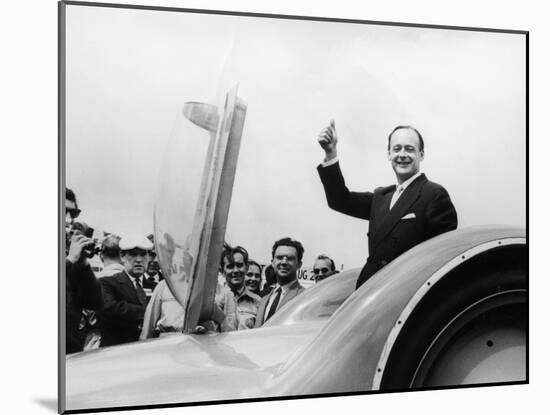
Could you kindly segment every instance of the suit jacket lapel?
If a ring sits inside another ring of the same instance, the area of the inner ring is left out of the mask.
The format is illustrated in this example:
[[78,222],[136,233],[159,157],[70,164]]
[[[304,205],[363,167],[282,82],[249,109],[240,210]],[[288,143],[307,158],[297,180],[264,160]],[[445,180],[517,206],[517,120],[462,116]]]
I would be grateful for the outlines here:
[[389,205],[392,197],[392,193],[387,194],[385,198],[383,199],[382,208],[386,209],[382,221],[375,231],[374,238],[374,246],[378,245],[393,229],[401,219],[406,210],[415,202],[420,195],[420,191],[427,180],[426,175],[422,174],[408,186],[399,198],[391,210],[389,210]]
[[121,286],[121,288],[125,293],[128,299],[132,299],[135,304],[140,304],[139,300],[137,296],[137,292],[135,287],[130,279],[124,271],[117,275],[117,279]]
[[264,318],[266,313],[267,304],[268,304],[272,294],[274,290],[272,288],[271,291],[263,297],[262,297],[258,310],[256,317],[256,327],[260,327],[264,322]]
[[277,308],[277,310],[278,310],[297,295],[298,287],[295,285],[299,284],[297,280],[296,279],[289,287],[289,289],[286,294],[281,301]]
[[390,212],[389,206],[390,206],[392,196],[395,190],[395,185],[388,187],[386,192],[380,196],[380,201],[376,203],[375,210],[375,215],[376,221],[371,233],[373,236],[376,235],[382,226]]
[[259,327],[259,325],[263,324],[264,320],[265,312],[266,307],[270,297],[271,293],[263,297],[259,306],[256,318],[257,323],[256,326]]

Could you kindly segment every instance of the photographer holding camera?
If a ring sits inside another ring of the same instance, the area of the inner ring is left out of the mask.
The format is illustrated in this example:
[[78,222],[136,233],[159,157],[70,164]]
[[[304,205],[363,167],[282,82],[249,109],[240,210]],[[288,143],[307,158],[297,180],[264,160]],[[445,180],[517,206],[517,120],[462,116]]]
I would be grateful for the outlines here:
[[83,333],[79,329],[83,308],[94,310],[100,309],[102,305],[102,294],[100,285],[95,276],[88,261],[93,254],[94,244],[91,236],[93,229],[83,223],[75,223],[74,221],[80,213],[78,209],[74,192],[67,187],[65,205],[66,255],[65,265],[66,273],[66,354],[82,351],[83,345]]

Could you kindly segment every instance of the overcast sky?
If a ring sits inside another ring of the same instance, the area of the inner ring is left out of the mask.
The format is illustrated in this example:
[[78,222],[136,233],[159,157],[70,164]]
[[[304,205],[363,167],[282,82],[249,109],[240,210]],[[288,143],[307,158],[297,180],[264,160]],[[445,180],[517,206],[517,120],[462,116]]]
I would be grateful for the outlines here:
[[526,164],[525,111],[525,37],[520,35],[368,25],[238,17],[72,6],[67,6],[67,92],[66,183],[76,192],[83,219],[96,228],[122,234],[129,232],[152,233],[153,205],[157,196],[167,149],[170,157],[180,157],[170,150],[170,139],[181,123],[181,109],[185,101],[213,101],[220,86],[240,82],[239,95],[249,104],[229,219],[227,240],[247,247],[252,257],[264,263],[269,260],[272,242],[287,235],[302,241],[306,250],[304,264],[310,266],[316,254],[325,253],[347,268],[363,265],[366,258],[368,222],[329,211],[315,167],[324,157],[315,136],[333,117],[338,131],[340,162],[349,187],[354,190],[370,190],[396,181],[386,155],[387,135],[397,124],[413,124],[425,138],[425,158],[421,168],[431,180],[446,186],[458,211],[460,227],[493,223],[525,225]]

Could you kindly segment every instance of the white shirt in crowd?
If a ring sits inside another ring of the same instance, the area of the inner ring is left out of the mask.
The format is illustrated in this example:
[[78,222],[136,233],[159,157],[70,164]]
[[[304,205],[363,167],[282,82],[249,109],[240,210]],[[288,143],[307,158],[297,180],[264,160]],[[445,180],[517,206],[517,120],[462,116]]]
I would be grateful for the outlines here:
[[281,286],[277,283],[274,287],[270,294],[270,297],[268,301],[267,305],[265,309],[264,320],[265,320],[274,301],[277,296],[276,292],[279,288],[281,289],[281,293],[277,306],[278,307],[274,310],[276,311],[278,310],[282,301],[284,297],[287,293],[291,284],[292,284],[296,281],[295,280]]
[[124,266],[121,264],[117,263],[113,263],[103,268],[103,270],[98,273],[97,273],[96,277],[99,278],[107,277],[121,272],[124,271]]

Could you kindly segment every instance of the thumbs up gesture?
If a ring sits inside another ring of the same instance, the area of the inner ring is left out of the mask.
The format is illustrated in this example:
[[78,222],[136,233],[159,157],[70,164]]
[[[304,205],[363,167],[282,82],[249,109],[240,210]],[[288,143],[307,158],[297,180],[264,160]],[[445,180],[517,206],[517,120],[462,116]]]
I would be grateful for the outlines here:
[[325,162],[337,157],[337,143],[338,139],[334,120],[330,120],[330,125],[321,130],[318,136],[318,142],[321,147],[325,152]]

